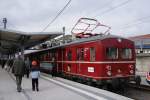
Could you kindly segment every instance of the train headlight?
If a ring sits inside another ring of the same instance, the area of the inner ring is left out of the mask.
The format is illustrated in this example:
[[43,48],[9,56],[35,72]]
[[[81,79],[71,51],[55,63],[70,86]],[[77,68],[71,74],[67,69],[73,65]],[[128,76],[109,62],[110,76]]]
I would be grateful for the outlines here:
[[134,71],[132,70],[130,70],[130,74],[134,74]]
[[107,71],[107,75],[110,76],[112,75],[111,71]]
[[130,70],[131,69],[134,69],[134,66],[133,65],[129,65]]
[[111,70],[111,66],[110,65],[106,65],[106,72],[108,76],[111,76],[112,75]]
[[129,65],[129,72],[130,74],[134,74],[134,65]]

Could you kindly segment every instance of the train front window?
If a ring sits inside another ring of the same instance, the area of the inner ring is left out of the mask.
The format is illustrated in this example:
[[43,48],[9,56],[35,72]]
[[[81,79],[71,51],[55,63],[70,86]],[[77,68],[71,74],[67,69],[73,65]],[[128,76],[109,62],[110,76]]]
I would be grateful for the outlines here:
[[106,55],[107,59],[117,59],[118,57],[118,48],[117,48],[109,47],[111,48],[106,48]]
[[123,59],[131,59],[132,57],[132,50],[129,48],[124,48],[123,50],[122,48],[121,57]]

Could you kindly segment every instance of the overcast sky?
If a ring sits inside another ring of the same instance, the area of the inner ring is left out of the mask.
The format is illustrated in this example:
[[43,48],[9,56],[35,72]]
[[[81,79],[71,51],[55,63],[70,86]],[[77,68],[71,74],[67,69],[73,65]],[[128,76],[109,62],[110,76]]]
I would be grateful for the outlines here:
[[[65,26],[66,28],[66,34],[70,34],[71,29],[80,17],[87,17],[94,18],[98,20],[102,23],[107,25],[111,27],[111,34],[126,36],[131,36],[145,34],[150,34],[150,0],[72,0],[70,4],[64,11],[57,19],[57,20],[53,23],[44,31],[62,31],[62,27]],[[46,26],[58,13],[66,4],[69,0],[0,0],[0,27],[2,27],[2,18],[6,17],[8,19],[7,28],[10,29],[28,32],[39,32],[43,30]],[[118,5],[122,5],[121,6],[118,7]],[[120,4],[124,3],[123,5]],[[117,7],[116,9],[113,8]]]

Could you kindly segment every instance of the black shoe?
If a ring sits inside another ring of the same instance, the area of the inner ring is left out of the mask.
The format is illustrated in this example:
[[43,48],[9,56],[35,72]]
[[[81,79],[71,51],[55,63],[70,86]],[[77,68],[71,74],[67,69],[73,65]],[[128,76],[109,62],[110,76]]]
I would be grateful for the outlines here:
[[22,88],[17,88],[17,91],[20,92],[22,91]]
[[38,87],[36,90],[39,91]]
[[17,92],[21,92],[21,90],[17,90]]

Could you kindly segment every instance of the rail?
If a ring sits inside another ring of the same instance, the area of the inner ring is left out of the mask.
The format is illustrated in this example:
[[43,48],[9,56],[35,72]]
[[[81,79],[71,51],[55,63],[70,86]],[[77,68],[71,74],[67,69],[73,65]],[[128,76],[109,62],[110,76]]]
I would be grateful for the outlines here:
[[150,86],[146,85],[137,85],[134,83],[130,83],[128,86],[132,88],[143,90],[150,91]]

